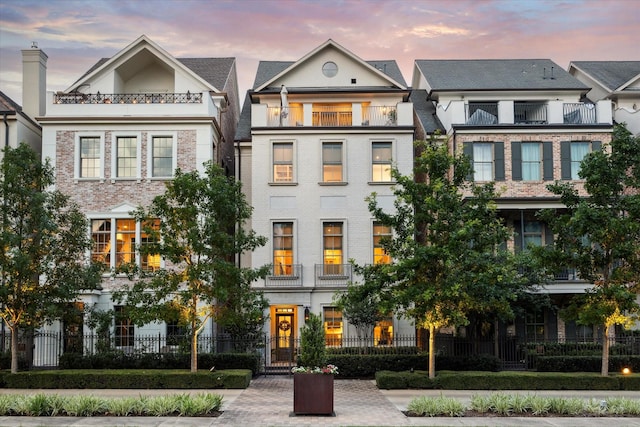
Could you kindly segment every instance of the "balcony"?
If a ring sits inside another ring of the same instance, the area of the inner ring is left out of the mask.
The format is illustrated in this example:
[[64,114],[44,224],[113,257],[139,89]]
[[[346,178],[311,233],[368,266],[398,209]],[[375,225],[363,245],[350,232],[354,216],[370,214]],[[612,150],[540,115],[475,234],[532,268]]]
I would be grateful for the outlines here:
[[584,103],[565,103],[563,106],[563,124],[593,124],[597,123],[596,104]]
[[446,104],[438,105],[436,111],[439,119],[447,129],[457,125],[485,127],[510,125],[527,126],[556,125],[612,125],[613,121],[611,104],[610,100],[601,100],[596,103],[568,102],[556,99],[545,101],[515,101],[511,100],[478,102],[461,100],[454,100]]
[[357,103],[349,104],[341,103],[334,105],[323,105],[308,103],[310,104],[291,105],[287,107],[271,106],[264,104],[252,104],[252,127],[329,127],[340,128],[363,127],[388,127],[413,126],[413,108],[412,103],[400,103],[396,105],[390,105],[374,106]]
[[290,265],[282,265],[272,266],[271,270],[265,279],[265,287],[302,287],[302,264],[292,264]]
[[346,287],[352,280],[352,264],[315,264],[315,287]]
[[202,103],[202,93],[165,93],[121,94],[102,94],[98,92],[94,94],[74,93],[58,93],[54,94],[53,102],[56,104],[179,104]]

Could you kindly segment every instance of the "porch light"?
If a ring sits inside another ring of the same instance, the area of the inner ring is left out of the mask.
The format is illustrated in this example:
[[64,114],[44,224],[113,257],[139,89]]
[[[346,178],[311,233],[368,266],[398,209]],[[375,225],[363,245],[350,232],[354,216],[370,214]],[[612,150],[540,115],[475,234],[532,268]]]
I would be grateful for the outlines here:
[[632,372],[630,368],[628,367],[624,367],[621,372],[622,372],[623,375],[630,375]]
[[309,307],[305,307],[304,312],[304,320],[306,324],[309,320],[310,315],[310,311]]

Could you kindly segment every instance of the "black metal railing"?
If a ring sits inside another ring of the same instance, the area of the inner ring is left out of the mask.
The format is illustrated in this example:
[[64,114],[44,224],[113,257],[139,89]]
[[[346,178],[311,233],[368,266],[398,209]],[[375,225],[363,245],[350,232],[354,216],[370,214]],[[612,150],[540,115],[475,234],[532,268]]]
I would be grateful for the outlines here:
[[547,124],[547,105],[543,102],[514,102],[514,124]]
[[287,265],[281,264],[277,265],[273,265],[269,274],[265,279],[265,285],[268,287],[291,287],[289,286],[297,287],[302,286],[302,264],[291,264]]
[[54,103],[59,104],[179,104],[202,103],[202,93],[155,93],[133,94],[104,94],[98,93],[58,93],[54,95]]
[[352,279],[353,266],[350,264],[315,264],[315,286],[320,287],[346,286]]
[[588,103],[565,103],[563,106],[563,124],[593,124],[597,123],[596,109],[594,104]]

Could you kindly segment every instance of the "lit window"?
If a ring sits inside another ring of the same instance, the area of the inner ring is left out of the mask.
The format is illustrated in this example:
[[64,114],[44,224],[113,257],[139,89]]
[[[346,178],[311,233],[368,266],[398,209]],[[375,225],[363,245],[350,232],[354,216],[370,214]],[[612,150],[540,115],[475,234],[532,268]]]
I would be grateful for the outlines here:
[[117,137],[117,146],[116,150],[117,160],[116,168],[117,172],[117,177],[137,177],[137,141],[136,137]]
[[273,275],[280,276],[291,276],[293,273],[293,223],[290,222],[273,223]]
[[173,170],[173,138],[169,136],[154,136],[152,139],[152,176],[157,177],[168,177],[172,176]]
[[393,345],[393,317],[389,315],[376,322],[374,329],[374,342],[376,346]]
[[[152,243],[157,236],[146,232],[134,219],[95,219],[91,221],[91,236],[93,244],[91,254],[93,262],[102,263],[105,269],[110,269],[123,267],[128,264],[136,263],[143,271],[155,271],[159,269],[161,264],[161,258],[159,254],[141,254],[137,260],[136,255],[136,236],[139,232],[141,245]],[[159,230],[159,221],[155,220],[151,225],[154,230]],[[115,228],[111,226],[115,223]]]
[[387,182],[391,181],[392,146],[390,142],[374,142],[372,145],[372,182]]
[[323,224],[323,253],[324,275],[343,275],[343,224],[340,222],[327,222]]
[[123,306],[114,306],[115,327],[114,334],[116,348],[117,347],[134,347],[134,325],[130,318],[126,316]]
[[322,147],[323,175],[323,182],[343,182],[343,172],[342,147],[342,143],[338,142],[323,142]]
[[[156,234],[159,230],[159,220],[154,220],[145,227],[147,224],[141,228],[141,237],[140,241],[141,245],[147,245],[152,243],[156,243],[158,235]],[[145,253],[140,253],[140,266],[143,271],[150,272],[157,271],[160,267],[160,260],[161,258],[159,254]],[[149,227],[152,229],[154,233],[148,233],[144,230]]]
[[116,219],[116,240],[117,244],[116,251],[116,263],[115,267],[117,268],[135,261],[135,242],[136,224],[134,219]]
[[273,179],[275,183],[293,182],[293,143],[273,143]]
[[100,263],[107,269],[111,267],[111,220],[108,219],[91,220],[92,236],[92,243],[93,241],[91,256],[93,262]]
[[326,346],[341,346],[343,334],[343,322],[342,313],[337,307],[323,307],[323,313],[325,334]]
[[391,259],[390,255],[386,252],[381,243],[383,239],[387,239],[391,238],[391,227],[383,225],[377,222],[375,222],[373,226],[373,254],[374,264],[391,264]]
[[100,147],[101,143],[99,137],[80,137],[80,158],[79,177],[84,178],[95,178],[100,176],[101,166],[101,151]]

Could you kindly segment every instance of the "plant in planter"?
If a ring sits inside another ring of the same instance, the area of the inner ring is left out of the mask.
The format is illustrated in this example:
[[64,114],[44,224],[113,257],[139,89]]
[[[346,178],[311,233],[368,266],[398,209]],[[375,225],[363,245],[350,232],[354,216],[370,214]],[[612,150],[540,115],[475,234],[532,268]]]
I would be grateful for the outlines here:
[[294,414],[299,415],[333,415],[334,391],[334,374],[338,373],[337,367],[333,365],[326,365],[325,334],[320,316],[311,313],[307,322],[301,330],[301,352],[298,362],[299,366],[293,368],[294,380]]

